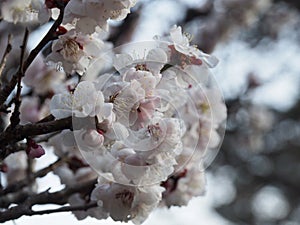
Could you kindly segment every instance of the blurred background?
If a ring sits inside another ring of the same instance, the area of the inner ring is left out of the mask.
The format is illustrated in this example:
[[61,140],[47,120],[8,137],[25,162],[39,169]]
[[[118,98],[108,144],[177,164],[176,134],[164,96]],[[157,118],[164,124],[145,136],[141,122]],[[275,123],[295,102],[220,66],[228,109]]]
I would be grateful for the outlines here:
[[[300,0],[140,0],[129,16],[121,23],[111,23],[111,35],[108,39],[117,46],[132,41],[140,41],[151,40],[154,35],[165,35],[173,24],[181,25],[184,31],[193,35],[192,43],[205,52],[215,55],[221,62],[212,71],[223,92],[228,110],[227,128],[223,144],[216,158],[207,170],[207,192],[205,196],[193,199],[187,207],[156,210],[145,223],[145,225],[225,225],[229,224],[286,225],[300,225],[300,88]],[[40,224],[48,221],[54,224],[121,224],[110,221],[100,221],[89,219],[79,222],[69,213],[22,218],[5,224]],[[47,186],[47,176],[41,184]],[[59,183],[58,180],[51,181]]]
[[[182,25],[184,31],[193,35],[192,44],[196,45],[205,52],[215,55],[220,61],[219,65],[212,71],[223,92],[228,110],[227,128],[223,144],[215,160],[207,170],[208,174],[207,178],[208,182],[207,195],[202,198],[193,200],[187,208],[173,209],[164,216],[163,212],[156,213],[162,218],[162,224],[264,224],[296,225],[300,224],[300,103],[299,95],[300,79],[300,13],[300,0],[159,0],[144,1],[139,3],[123,24],[116,26],[116,36],[111,37],[117,44],[121,44],[129,40],[138,41],[150,39],[155,34],[165,34],[172,24]],[[117,33],[123,30],[128,35],[122,36]],[[154,224],[149,220],[147,224]]]

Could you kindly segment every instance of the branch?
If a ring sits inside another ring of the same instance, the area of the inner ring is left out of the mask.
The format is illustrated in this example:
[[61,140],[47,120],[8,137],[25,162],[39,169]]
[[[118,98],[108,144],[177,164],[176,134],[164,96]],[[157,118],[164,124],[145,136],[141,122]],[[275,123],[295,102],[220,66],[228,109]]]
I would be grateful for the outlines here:
[[[40,178],[45,176],[51,171],[58,167],[66,161],[63,159],[58,159],[57,161],[42,169],[32,174],[32,179]],[[0,196],[10,193],[20,190],[24,187],[28,185],[29,181],[29,179],[25,178],[24,179],[8,186],[5,189],[1,190],[0,188]]]
[[[15,129],[11,130],[7,130],[4,132],[0,134],[0,145],[3,147],[7,145],[12,142],[15,143],[24,139],[30,137],[38,135],[46,134],[67,129],[72,129],[72,117],[67,117],[69,118],[65,118],[53,121],[46,122],[33,124],[19,125],[16,126]],[[4,152],[0,150],[0,159],[3,159]]]
[[[21,64],[20,67],[22,66],[23,76],[28,68],[39,53],[49,42],[57,38],[57,35],[55,35],[55,32],[62,22],[64,13],[64,9],[63,6],[60,10],[60,13],[58,18],[41,41],[30,53],[23,65],[23,67]],[[2,89],[0,93],[0,106],[3,105],[6,100],[15,87],[18,81],[18,73],[16,73],[12,78],[9,84]]]
[[49,115],[46,117],[37,122],[37,123],[41,123],[45,122],[54,121],[55,119],[55,117],[54,116],[50,114],[51,115]]
[[[0,134],[0,160],[2,160],[10,154],[13,153],[8,150],[14,148],[17,142],[21,141],[26,138],[31,138],[37,135],[51,134],[55,135],[54,132],[60,132],[67,129],[73,130],[72,117],[65,118],[51,121],[53,117],[49,116],[34,124],[18,125],[13,129],[6,129],[6,131]],[[82,124],[82,127],[75,127],[75,129],[82,129],[83,127],[88,128],[94,128],[95,126],[94,117],[89,117],[87,118],[76,118],[76,123]],[[46,140],[52,135],[36,140],[39,142]],[[13,145],[11,146],[8,145]]]
[[29,33],[28,29],[26,27],[22,45],[20,46],[21,50],[20,63],[19,69],[17,75],[18,73],[18,77],[17,90],[16,95],[14,101],[15,101],[15,105],[14,110],[10,119],[11,123],[11,128],[14,128],[20,122],[20,118],[19,117],[20,113],[19,109],[21,104],[21,100],[20,99],[22,86],[21,85],[21,80],[24,75],[23,67],[25,54],[27,44]]
[[[2,223],[11,220],[17,219],[25,215],[34,215],[50,213],[55,212],[62,212],[67,210],[74,211],[71,207],[53,210],[36,211],[36,212],[31,209],[33,205],[42,204],[55,204],[62,205],[67,203],[69,196],[75,193],[83,193],[87,194],[91,192],[97,182],[96,178],[95,180],[89,181],[82,184],[76,184],[75,186],[69,187],[57,192],[49,193],[49,190],[36,195],[30,196],[21,204],[10,208],[5,211],[0,212],[0,223]],[[95,203],[91,203],[88,207],[96,207]],[[78,206],[73,208],[77,210],[84,210]]]

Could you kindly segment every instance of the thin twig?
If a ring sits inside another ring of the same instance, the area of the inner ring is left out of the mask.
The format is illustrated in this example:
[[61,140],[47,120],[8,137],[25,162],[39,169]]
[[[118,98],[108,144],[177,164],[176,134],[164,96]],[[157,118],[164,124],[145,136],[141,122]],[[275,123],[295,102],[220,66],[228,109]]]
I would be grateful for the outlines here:
[[85,211],[91,208],[94,208],[98,206],[96,202],[92,202],[90,203],[85,205],[75,206],[64,206],[57,209],[51,209],[47,210],[35,211],[32,210],[30,214],[25,214],[29,216],[37,215],[41,215],[55,213],[63,212],[80,211]]
[[21,97],[21,91],[22,87],[21,84],[21,80],[24,75],[24,71],[23,68],[25,53],[28,39],[29,33],[28,29],[26,27],[25,31],[22,45],[20,46],[21,50],[20,63],[18,73],[17,72],[18,76],[17,89],[16,95],[14,100],[15,104],[14,110],[11,117],[10,122],[11,120],[11,128],[14,128],[20,122],[20,118],[19,117],[20,113],[19,109],[21,104],[21,100],[20,95]]
[[[41,41],[30,53],[23,65],[23,75],[24,75],[26,71],[36,57],[43,48],[51,41],[57,38],[57,36],[55,32],[62,22],[64,13],[64,8],[62,8],[61,7],[59,16],[47,33]],[[14,89],[18,81],[18,73],[16,73],[12,78],[10,82],[1,90],[0,95],[0,106],[3,105],[8,97]]]
[[[12,49],[11,41],[12,37],[12,36],[10,33],[8,36],[7,45],[3,56],[0,64],[0,78],[2,75],[2,73],[6,64],[7,58],[9,54]],[[1,80],[0,82],[0,88],[1,86]]]

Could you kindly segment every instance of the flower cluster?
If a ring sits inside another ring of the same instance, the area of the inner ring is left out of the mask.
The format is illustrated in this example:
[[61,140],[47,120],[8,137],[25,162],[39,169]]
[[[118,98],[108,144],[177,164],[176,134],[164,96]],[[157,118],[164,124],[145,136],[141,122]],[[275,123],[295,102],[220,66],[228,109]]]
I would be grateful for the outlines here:
[[[101,75],[93,81],[82,81],[72,90],[54,95],[50,103],[50,111],[57,118],[73,117],[72,147],[54,147],[76,155],[84,165],[89,164],[99,175],[98,184],[91,194],[90,200],[97,201],[98,205],[97,209],[76,213],[78,219],[90,216],[102,219],[109,217],[117,221],[132,221],[137,224],[143,223],[153,209],[159,206],[186,205],[192,197],[202,195],[205,190],[205,181],[204,168],[205,158],[211,150],[217,148],[221,140],[218,130],[226,118],[226,109],[219,92],[212,84],[208,68],[214,64],[215,58],[203,53],[194,46],[190,46],[185,34],[182,34],[180,27],[173,27],[168,38],[156,38],[152,46],[142,58],[134,58],[134,54],[122,53],[116,54],[113,60],[115,72]],[[69,180],[78,180],[84,167],[79,170],[66,172],[66,168],[57,172],[65,184]],[[77,201],[81,202],[80,196],[72,196],[70,203]],[[83,156],[78,155],[79,150]]]
[[[54,173],[59,176],[62,183],[67,187],[98,178],[98,183],[89,195],[73,194],[68,199],[70,205],[84,204],[93,201],[97,202],[97,207],[73,213],[79,220],[90,216],[99,219],[111,218],[117,221],[130,221],[140,225],[156,207],[187,205],[190,199],[203,194],[205,190],[205,178],[204,169],[207,158],[213,149],[217,149],[222,139],[219,131],[226,117],[226,108],[209,72],[209,68],[217,64],[217,59],[200,51],[196,46],[191,45],[189,35],[183,33],[181,27],[174,26],[167,37],[155,37],[154,41],[143,46],[131,46],[131,49],[143,50],[143,56],[139,57],[135,52],[122,52],[122,48],[112,50],[112,45],[105,40],[109,20],[123,20],[135,4],[135,0],[31,0],[21,1],[15,0],[3,2],[3,19],[9,22],[29,22],[41,17],[40,22],[45,22],[51,17],[55,18],[55,9],[64,12],[61,25],[52,35],[53,40],[50,53],[45,56],[38,56],[25,73],[24,82],[27,86],[33,88],[32,94],[23,101],[20,110],[21,123],[31,123],[38,122],[44,114],[50,113],[57,119],[72,118],[72,131],[63,131],[50,138],[47,144],[54,148],[55,155],[59,158],[64,158],[62,165],[54,169]],[[38,158],[45,154],[44,148],[29,138],[26,151],[29,157]],[[105,67],[110,68],[111,73],[102,72]],[[48,107],[41,108],[41,102]]]

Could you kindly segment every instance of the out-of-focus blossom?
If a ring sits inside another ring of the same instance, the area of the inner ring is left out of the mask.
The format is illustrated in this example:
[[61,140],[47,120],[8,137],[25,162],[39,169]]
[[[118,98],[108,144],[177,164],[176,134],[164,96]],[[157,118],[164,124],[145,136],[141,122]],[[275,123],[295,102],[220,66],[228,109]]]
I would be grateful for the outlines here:
[[65,130],[66,131],[62,131],[59,135],[55,135],[54,137],[50,138],[48,142],[46,143],[50,146],[54,147],[54,152],[57,156],[62,158],[65,157],[74,157],[80,158],[81,156],[77,145],[74,136],[73,132]]
[[18,22],[38,22],[43,23],[47,22],[50,17],[50,12],[46,7],[43,0],[8,0],[2,3],[1,12],[3,19],[9,22],[17,23]]
[[39,103],[38,98],[30,98],[26,97],[28,98],[23,98],[21,103],[20,110],[20,123],[23,124],[24,124],[29,122],[34,123],[40,120]]
[[63,23],[69,23],[71,24],[76,23],[77,29],[85,33],[89,34],[95,32],[95,28],[98,26],[102,29],[107,29],[107,19],[118,20],[123,20],[127,15],[130,11],[130,8],[134,6],[136,2],[135,0],[118,0],[114,1],[108,0],[71,0],[68,4],[65,10],[65,14]]
[[23,152],[19,152],[11,154],[7,157],[6,157],[4,161],[7,166],[7,170],[6,172],[7,178],[7,182],[8,184],[12,184],[25,178],[26,176],[27,160],[27,156],[24,150]]
[[34,92],[38,94],[44,94],[53,92],[58,85],[62,84],[63,81],[65,77],[65,74],[61,71],[54,67],[54,65],[46,65],[43,61],[43,57],[39,55],[28,69],[25,74],[25,76],[23,80],[26,85],[33,88]]

